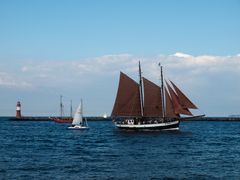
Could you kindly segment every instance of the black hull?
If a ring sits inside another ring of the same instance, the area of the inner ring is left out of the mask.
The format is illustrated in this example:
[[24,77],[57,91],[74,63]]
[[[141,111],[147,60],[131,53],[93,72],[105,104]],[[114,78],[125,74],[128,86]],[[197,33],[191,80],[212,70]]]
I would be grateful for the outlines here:
[[179,122],[175,124],[161,126],[147,127],[141,127],[135,126],[137,127],[132,126],[130,127],[126,127],[116,126],[120,129],[129,130],[175,130],[179,129],[179,126],[180,122]]

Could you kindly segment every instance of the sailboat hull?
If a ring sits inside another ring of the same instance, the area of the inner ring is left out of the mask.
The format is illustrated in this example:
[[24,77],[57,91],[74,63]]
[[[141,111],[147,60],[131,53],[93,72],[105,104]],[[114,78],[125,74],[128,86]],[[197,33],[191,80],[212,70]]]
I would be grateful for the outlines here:
[[146,129],[153,130],[178,130],[179,128],[179,122],[180,124],[179,120],[175,120],[177,121],[165,122],[150,124],[122,124],[117,122],[116,121],[115,126],[121,129],[131,129],[142,130]]
[[87,129],[90,128],[86,126],[74,125],[76,126],[72,126],[68,127],[68,129],[79,130]]

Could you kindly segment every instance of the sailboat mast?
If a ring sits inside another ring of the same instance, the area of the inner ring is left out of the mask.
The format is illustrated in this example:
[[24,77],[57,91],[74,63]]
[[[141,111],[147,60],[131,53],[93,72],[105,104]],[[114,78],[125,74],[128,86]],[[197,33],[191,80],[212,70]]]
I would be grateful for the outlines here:
[[163,76],[163,72],[161,64],[159,63],[160,70],[161,76],[161,87],[162,101],[162,113],[163,111],[162,116],[164,120],[165,117],[165,100],[164,96],[165,98],[164,93],[164,89]]
[[63,108],[62,99],[62,95],[60,95],[60,116],[62,119],[63,115]]
[[81,98],[81,114],[83,117],[83,102]]
[[81,98],[81,112],[82,122],[83,126],[85,123],[85,126],[88,126],[87,120],[86,116],[84,119],[83,114],[83,100]]
[[141,73],[142,75],[141,69],[141,65],[139,60],[139,84],[140,94],[140,98],[141,112],[141,116],[143,116],[143,107],[144,109],[143,102],[143,97],[142,82],[142,77]]
[[70,100],[70,117],[73,117],[72,108],[72,100]]

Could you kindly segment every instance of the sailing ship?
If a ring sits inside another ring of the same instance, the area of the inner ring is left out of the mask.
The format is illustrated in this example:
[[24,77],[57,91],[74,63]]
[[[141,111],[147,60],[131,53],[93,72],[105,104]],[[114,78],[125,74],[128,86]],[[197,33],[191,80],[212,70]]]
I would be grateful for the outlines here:
[[73,121],[72,114],[72,102],[71,100],[70,111],[70,117],[64,117],[64,107],[62,101],[62,95],[60,95],[60,117],[53,118],[54,122],[61,123],[71,123]]
[[87,123],[87,119],[85,119],[87,118],[83,119],[83,104],[81,99],[81,102],[78,107],[74,116],[74,118],[72,122],[72,126],[68,127],[68,129],[87,129],[89,128]]
[[180,120],[182,119],[181,115],[186,115],[189,117],[194,117],[189,109],[197,109],[196,105],[194,105],[180,89],[171,81],[168,83],[165,79],[165,84],[163,81],[163,72],[162,67],[159,63],[161,74],[161,86],[159,86],[142,76],[141,65],[139,61],[139,83],[138,83],[122,72],[120,72],[120,77],[118,89],[117,94],[111,116],[114,122],[116,127],[124,129],[150,129],[171,130],[175,130],[179,129]]

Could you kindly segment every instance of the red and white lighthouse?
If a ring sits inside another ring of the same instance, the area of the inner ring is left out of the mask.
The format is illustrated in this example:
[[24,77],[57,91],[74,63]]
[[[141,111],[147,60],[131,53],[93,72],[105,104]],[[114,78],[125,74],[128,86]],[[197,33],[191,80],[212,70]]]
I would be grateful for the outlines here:
[[18,101],[16,107],[16,118],[21,118],[21,106],[20,101]]

